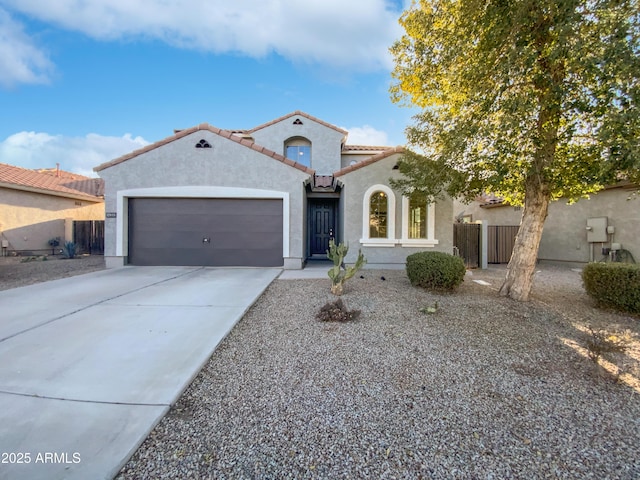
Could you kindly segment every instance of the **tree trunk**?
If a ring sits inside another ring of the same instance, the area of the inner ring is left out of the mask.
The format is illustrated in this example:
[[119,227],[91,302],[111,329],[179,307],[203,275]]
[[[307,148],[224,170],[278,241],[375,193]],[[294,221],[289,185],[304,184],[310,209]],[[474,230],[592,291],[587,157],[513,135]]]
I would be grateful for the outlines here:
[[506,278],[500,290],[500,294],[519,301],[527,301],[531,290],[539,246],[543,230],[543,226],[548,213],[550,198],[548,191],[538,183],[536,178],[527,180],[525,199],[525,205],[518,234],[515,241],[513,252],[508,265]]

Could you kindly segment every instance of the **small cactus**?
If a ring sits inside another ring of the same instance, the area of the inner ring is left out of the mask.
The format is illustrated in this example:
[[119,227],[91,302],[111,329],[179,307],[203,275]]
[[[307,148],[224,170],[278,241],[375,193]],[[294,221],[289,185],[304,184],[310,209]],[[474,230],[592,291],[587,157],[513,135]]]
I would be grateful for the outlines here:
[[342,243],[337,246],[332,238],[329,243],[329,249],[327,252],[327,257],[334,262],[334,266],[328,271],[328,275],[332,281],[331,290],[333,294],[338,296],[342,295],[344,282],[355,275],[355,273],[359,270],[366,264],[366,260],[361,251],[359,249],[358,257],[354,265],[346,267],[343,261],[348,252],[349,246]]

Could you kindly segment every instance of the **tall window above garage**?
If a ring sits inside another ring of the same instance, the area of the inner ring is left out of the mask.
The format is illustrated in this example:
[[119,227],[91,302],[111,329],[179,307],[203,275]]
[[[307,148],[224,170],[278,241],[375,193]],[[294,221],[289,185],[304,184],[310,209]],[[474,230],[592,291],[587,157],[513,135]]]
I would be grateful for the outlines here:
[[388,197],[383,191],[377,191],[372,194],[370,198],[369,213],[369,238],[387,238],[388,232]]
[[285,156],[290,159],[310,168],[311,164],[311,142],[305,138],[301,137],[295,137],[285,141]]

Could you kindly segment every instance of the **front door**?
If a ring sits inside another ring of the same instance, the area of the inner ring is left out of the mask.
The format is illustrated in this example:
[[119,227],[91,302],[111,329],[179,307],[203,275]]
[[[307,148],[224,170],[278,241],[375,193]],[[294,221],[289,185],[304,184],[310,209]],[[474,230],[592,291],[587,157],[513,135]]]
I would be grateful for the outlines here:
[[329,247],[329,243],[330,239],[335,238],[336,222],[336,210],[337,202],[334,200],[319,200],[315,199],[309,201],[309,213],[310,223],[309,227],[310,237],[310,255],[325,255]]

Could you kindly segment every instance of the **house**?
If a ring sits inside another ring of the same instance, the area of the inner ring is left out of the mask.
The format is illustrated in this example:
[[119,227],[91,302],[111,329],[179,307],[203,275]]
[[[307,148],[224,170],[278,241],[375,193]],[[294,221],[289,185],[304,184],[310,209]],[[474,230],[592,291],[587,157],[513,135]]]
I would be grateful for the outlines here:
[[0,163],[0,243],[3,255],[44,253],[51,252],[50,239],[60,238],[60,244],[65,241],[72,241],[72,221],[77,220],[100,220],[104,218],[103,180],[96,178],[91,178],[56,169],[32,170]]
[[172,136],[99,166],[94,169],[105,182],[106,221],[105,230],[105,256],[109,267],[126,265],[280,266],[288,269],[301,269],[309,259],[325,258],[330,238],[350,245],[348,262],[354,261],[360,247],[371,266],[404,265],[407,255],[424,249],[452,252],[452,200],[429,205],[425,199],[404,197],[389,186],[389,179],[398,176],[396,165],[403,151],[401,147],[360,146],[346,144],[348,132],[303,112],[296,111],[248,130],[222,130],[207,124],[176,131]]
[[[626,250],[636,262],[640,262],[640,199],[637,194],[638,187],[628,182],[619,182],[570,205],[564,198],[551,203],[545,224],[538,254],[538,260],[553,262],[566,262],[578,264],[603,260],[613,248]],[[510,205],[499,198],[492,196],[484,196],[469,204],[454,202],[455,217],[466,222],[485,221],[490,227],[495,226],[516,226],[520,224],[522,209]],[[490,247],[492,241],[489,237]],[[506,256],[508,261],[509,251]]]

